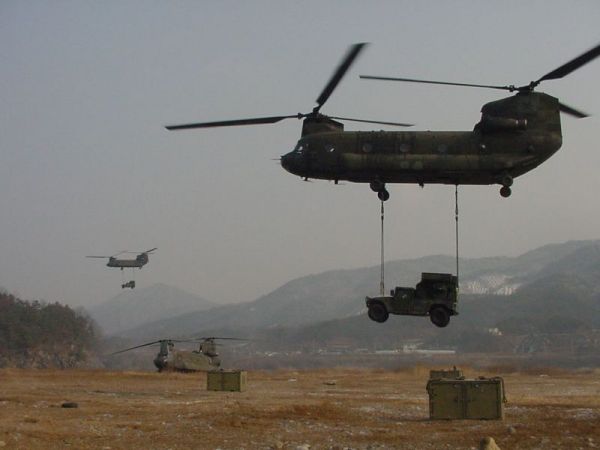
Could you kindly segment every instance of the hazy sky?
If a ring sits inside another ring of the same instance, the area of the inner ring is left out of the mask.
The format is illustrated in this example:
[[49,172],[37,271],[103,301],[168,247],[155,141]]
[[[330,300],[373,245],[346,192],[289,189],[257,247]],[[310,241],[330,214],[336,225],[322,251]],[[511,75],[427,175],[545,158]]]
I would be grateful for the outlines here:
[[[301,121],[289,120],[274,125],[168,132],[162,127],[167,124],[308,112],[350,44],[371,42],[322,110],[335,115],[417,123],[415,130],[470,130],[479,119],[481,104],[505,96],[506,92],[360,80],[361,73],[492,84],[526,84],[599,43],[600,3],[596,1],[149,1],[19,1],[3,0],[0,7],[0,286],[26,297],[86,306],[112,297],[120,292],[121,273],[83,256],[160,247],[147,266],[135,274],[139,287],[162,281],[217,302],[250,301],[293,278],[330,269],[375,265],[379,260],[379,202],[366,185],[300,181],[272,160],[291,150],[299,137]],[[563,115],[563,148],[545,164],[515,181],[512,198],[500,198],[497,186],[461,187],[461,251],[464,256],[516,255],[549,242],[600,238],[599,59],[561,80],[545,82],[540,89],[594,116],[580,121]],[[391,185],[387,211],[387,259],[398,259],[454,252],[453,186]],[[369,130],[369,125],[347,124],[346,130]]]

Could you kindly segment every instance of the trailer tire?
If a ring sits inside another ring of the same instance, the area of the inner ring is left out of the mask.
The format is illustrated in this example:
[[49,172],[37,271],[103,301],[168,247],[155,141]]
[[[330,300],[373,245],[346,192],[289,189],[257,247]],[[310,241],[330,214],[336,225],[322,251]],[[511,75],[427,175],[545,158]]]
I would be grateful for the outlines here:
[[450,312],[443,306],[438,306],[432,307],[429,313],[431,322],[435,325],[439,327],[446,327],[450,320]]
[[368,317],[372,320],[376,322],[381,323],[385,322],[389,318],[389,314],[385,306],[380,302],[373,302],[368,308]]

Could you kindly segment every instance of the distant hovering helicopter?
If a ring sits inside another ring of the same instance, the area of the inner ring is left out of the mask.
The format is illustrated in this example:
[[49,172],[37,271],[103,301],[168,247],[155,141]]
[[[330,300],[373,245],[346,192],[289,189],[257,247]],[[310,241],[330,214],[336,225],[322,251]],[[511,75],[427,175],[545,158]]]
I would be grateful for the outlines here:
[[[149,262],[149,254],[158,249],[153,247],[152,249],[141,252],[135,252],[123,251],[116,254],[112,256],[85,256],[88,258],[108,258],[108,262],[106,265],[110,267],[120,268],[122,270],[125,268],[141,268]],[[134,259],[118,259],[117,256],[125,253],[138,253]]]
[[[236,340],[245,341],[245,339],[226,337],[205,337],[189,340],[165,339],[158,340],[132,347],[112,353],[109,356],[152,345],[160,344],[159,351],[153,361],[159,372],[168,371],[189,372],[218,370],[221,364],[215,340]],[[190,343],[188,342],[199,343],[198,351],[174,350],[175,343]]]
[[369,184],[383,202],[389,198],[386,183],[446,184],[457,185],[463,184],[480,185],[501,184],[500,194],[504,197],[510,196],[513,179],[535,168],[554,154],[562,145],[560,111],[579,118],[586,117],[584,113],[561,103],[553,96],[533,91],[541,81],[562,78],[600,55],[600,44],[538,79],[522,86],[494,86],[386,77],[361,76],[365,78],[499,89],[517,93],[513,96],[485,104],[482,108],[482,117],[472,131],[434,132],[430,131],[404,132],[377,131],[359,132],[344,132],[343,124],[332,119],[400,126],[410,126],[410,124],[344,118],[321,114],[320,110],[366,44],[360,43],[352,46],[316,101],[317,105],[310,113],[166,126],[168,130],[246,125],[269,124],[292,118],[303,119],[302,135],[293,151],[282,156],[281,163],[284,169],[307,180],[311,178],[333,180],[336,184],[341,180]]
[[[120,268],[122,272],[126,268],[138,268],[140,269],[149,262],[149,254],[158,249],[156,247],[142,252],[135,252],[123,251],[111,256],[85,256],[88,258],[108,258],[108,262],[106,265],[109,267]],[[123,281],[122,286],[121,284],[122,289],[128,288],[133,289],[135,288],[135,280],[131,280],[127,282]],[[117,256],[126,253],[137,253],[136,257],[132,259],[118,259]]]

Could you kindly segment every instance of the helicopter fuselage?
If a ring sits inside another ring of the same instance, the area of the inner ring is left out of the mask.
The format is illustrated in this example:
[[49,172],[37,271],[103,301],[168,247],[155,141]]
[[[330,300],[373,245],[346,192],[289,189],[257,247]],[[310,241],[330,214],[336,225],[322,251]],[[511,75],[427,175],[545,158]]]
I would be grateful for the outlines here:
[[215,346],[214,341],[205,341],[201,343],[197,351],[178,351],[174,350],[174,345],[166,340],[161,342],[161,347],[153,362],[155,366],[160,372],[165,371],[172,371],[187,372],[217,370],[221,364],[219,356]]
[[105,264],[109,267],[124,268],[141,268],[148,263],[148,255],[142,254],[134,259],[119,259],[115,257],[110,257],[107,264]]
[[[509,187],[513,179],[533,169],[553,155],[562,145],[558,100],[546,94],[534,92],[526,92],[486,104],[482,109],[482,118],[473,131],[437,131],[397,132],[383,131],[351,132],[343,131],[343,125],[328,119],[326,131],[318,133],[318,125],[304,126],[306,131],[294,150],[281,158],[282,166],[289,172],[304,178],[323,179],[337,181],[342,180],[361,183],[372,183],[464,184],[477,185],[501,184]],[[333,127],[339,131],[328,131]]]
[[514,178],[533,169],[546,160],[560,148],[561,135],[536,134],[524,132],[505,132],[490,139],[476,131],[468,132],[403,132],[373,131],[369,132],[353,132],[327,133],[300,140],[295,151],[283,157],[282,164],[286,170],[303,178],[334,180],[344,180],[361,183],[379,181],[387,183],[452,184],[473,184],[488,185],[502,182],[502,177],[508,174]]

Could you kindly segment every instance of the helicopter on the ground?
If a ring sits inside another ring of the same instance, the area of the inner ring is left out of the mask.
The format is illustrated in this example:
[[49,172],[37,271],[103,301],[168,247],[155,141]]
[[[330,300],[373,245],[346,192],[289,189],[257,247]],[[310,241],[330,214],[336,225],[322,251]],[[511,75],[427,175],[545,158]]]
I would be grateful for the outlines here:
[[[157,250],[157,248],[153,248],[142,252],[137,252],[123,251],[111,256],[85,256],[88,258],[107,258],[108,260],[107,266],[110,267],[119,268],[122,270],[125,268],[138,268],[140,269],[149,262],[149,254]],[[130,253],[137,254],[136,258],[123,258],[119,259],[118,256],[124,254],[128,254]]]
[[[168,130],[246,125],[269,124],[292,118],[303,119],[302,135],[293,151],[281,156],[281,164],[285,170],[306,180],[310,178],[332,180],[337,184],[340,180],[369,184],[383,202],[389,198],[386,183],[446,184],[455,185],[501,185],[500,194],[504,197],[510,196],[513,179],[533,169],[552,156],[562,145],[560,111],[578,118],[587,117],[584,113],[559,102],[557,98],[533,90],[543,81],[562,78],[600,55],[600,44],[535,81],[523,86],[493,86],[408,79],[395,80],[427,83],[491,88],[517,92],[512,96],[483,105],[481,118],[472,131],[434,132],[430,131],[404,132],[379,131],[353,132],[344,131],[344,125],[336,120],[405,126],[410,124],[344,118],[321,114],[320,110],[366,44],[360,43],[352,46],[316,101],[317,105],[311,112],[292,115],[274,116],[167,126]],[[388,77],[363,76],[363,78],[392,79]]]
[[[159,351],[155,357],[153,362],[159,372],[168,371],[189,372],[218,370],[221,366],[221,362],[215,340],[234,340],[245,341],[245,339],[226,337],[204,337],[200,338],[186,340],[172,339],[162,339],[154,341],[111,353],[109,356],[119,354],[143,347],[159,344]],[[198,350],[175,350],[175,343],[195,343],[199,345]]]

